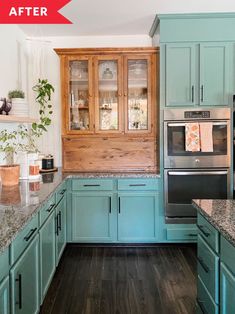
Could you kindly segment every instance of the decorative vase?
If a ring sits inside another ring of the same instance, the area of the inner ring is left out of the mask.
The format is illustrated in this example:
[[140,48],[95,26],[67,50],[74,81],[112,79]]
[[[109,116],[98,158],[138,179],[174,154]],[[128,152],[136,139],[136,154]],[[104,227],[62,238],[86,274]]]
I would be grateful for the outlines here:
[[21,98],[12,98],[12,102],[11,115],[22,116],[27,117],[29,114],[29,109],[28,104],[26,100],[27,99]]
[[1,165],[0,168],[0,173],[1,181],[3,186],[12,186],[17,185],[19,184],[20,166],[17,164],[13,164],[11,165]]

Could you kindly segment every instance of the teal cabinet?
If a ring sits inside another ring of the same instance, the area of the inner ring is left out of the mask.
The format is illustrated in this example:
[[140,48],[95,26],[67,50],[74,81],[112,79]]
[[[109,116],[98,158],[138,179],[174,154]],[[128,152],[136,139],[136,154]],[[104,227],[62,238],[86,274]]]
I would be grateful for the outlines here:
[[231,99],[231,88],[229,84],[230,78],[229,68],[230,60],[230,52],[231,46],[227,43],[220,42],[210,43],[186,43],[168,44],[166,45],[165,66],[165,91],[166,95],[165,102],[166,107],[193,106],[226,106],[230,105]]
[[55,214],[53,211],[45,223],[41,228],[39,233],[40,243],[40,291],[41,299],[40,297],[41,302],[42,302],[50,283],[55,270],[55,255],[56,251],[55,244],[56,244],[55,239]]
[[57,265],[62,254],[66,244],[66,235],[67,215],[66,198],[65,194],[64,194],[56,208],[55,223],[56,243],[56,263]]
[[9,277],[7,276],[0,284],[0,313],[3,314],[10,314],[10,296],[9,281]]
[[156,242],[158,237],[158,196],[157,192],[119,192],[118,197],[118,242]]
[[195,73],[196,69],[195,44],[184,43],[182,44],[170,44],[166,45],[166,106],[171,106],[175,107],[180,106],[193,106],[195,103],[195,98],[196,78]]
[[225,43],[217,42],[219,43],[206,43],[200,44],[200,105],[205,106],[220,106],[229,105],[229,45]]
[[223,314],[234,314],[235,312],[235,277],[223,263],[221,263],[220,274],[220,313]]
[[114,202],[113,193],[109,192],[83,192],[79,193],[72,193],[72,241],[77,242],[110,242],[114,241],[115,237],[115,228],[114,224],[115,216],[115,209]]
[[167,241],[172,242],[197,242],[197,228],[195,224],[168,224],[166,228],[166,237]]
[[38,234],[24,252],[12,268],[10,272],[11,282],[11,306],[12,314],[24,313],[25,314],[33,314],[38,312],[39,308],[39,247]]

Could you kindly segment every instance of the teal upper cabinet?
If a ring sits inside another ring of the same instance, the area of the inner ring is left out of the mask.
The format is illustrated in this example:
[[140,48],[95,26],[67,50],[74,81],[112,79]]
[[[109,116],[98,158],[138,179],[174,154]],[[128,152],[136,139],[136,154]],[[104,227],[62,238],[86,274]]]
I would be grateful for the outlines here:
[[158,220],[158,196],[156,192],[119,192],[118,197],[118,242],[156,242],[158,234],[157,235],[158,230],[157,226]]
[[115,209],[113,198],[113,192],[82,192],[80,193],[74,193],[72,197],[72,241],[77,242],[112,242],[114,239],[115,229],[114,224],[116,208]]
[[166,47],[166,106],[191,106],[195,104],[195,71],[196,67],[195,62],[195,45],[193,44],[183,43],[185,44],[168,44]]
[[166,45],[165,82],[166,96],[165,103],[167,107],[190,106],[229,106],[229,44],[219,42],[217,43],[199,43],[201,44],[186,43],[168,44]]
[[229,85],[229,45],[225,43],[217,42],[219,43],[206,43],[200,44],[200,97],[199,104],[205,106],[220,106],[229,105],[228,89]]

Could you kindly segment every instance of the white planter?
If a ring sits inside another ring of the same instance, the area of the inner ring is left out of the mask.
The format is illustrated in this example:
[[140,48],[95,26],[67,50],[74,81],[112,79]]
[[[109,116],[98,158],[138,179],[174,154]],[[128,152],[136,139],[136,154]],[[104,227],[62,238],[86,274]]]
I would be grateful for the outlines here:
[[12,98],[12,107],[10,113],[10,115],[20,116],[24,116],[25,117],[29,116],[29,107],[27,102],[26,99],[18,98]]

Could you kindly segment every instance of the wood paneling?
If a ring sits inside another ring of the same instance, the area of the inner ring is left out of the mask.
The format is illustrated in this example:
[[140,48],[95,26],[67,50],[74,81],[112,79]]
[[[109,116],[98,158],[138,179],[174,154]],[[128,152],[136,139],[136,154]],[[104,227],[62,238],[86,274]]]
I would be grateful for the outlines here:
[[93,137],[63,138],[63,166],[64,171],[81,171],[79,172],[90,171],[106,172],[121,171],[129,172],[138,171],[149,172],[156,171],[156,145],[154,137],[114,137],[110,138],[106,137]]

